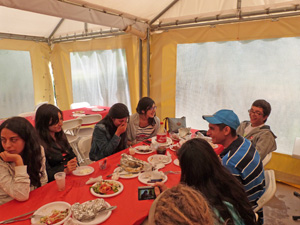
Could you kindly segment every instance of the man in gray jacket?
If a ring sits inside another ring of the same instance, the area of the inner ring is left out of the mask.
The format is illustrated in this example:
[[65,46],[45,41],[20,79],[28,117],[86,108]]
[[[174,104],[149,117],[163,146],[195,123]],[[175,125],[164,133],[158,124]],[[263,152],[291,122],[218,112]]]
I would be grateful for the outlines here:
[[266,155],[273,151],[277,148],[275,139],[276,137],[268,125],[264,125],[271,111],[271,107],[269,103],[264,100],[260,99],[255,101],[254,101],[249,112],[250,121],[245,121],[241,123],[237,130],[237,134],[242,136],[246,138],[252,142],[256,148],[259,153],[262,161]]

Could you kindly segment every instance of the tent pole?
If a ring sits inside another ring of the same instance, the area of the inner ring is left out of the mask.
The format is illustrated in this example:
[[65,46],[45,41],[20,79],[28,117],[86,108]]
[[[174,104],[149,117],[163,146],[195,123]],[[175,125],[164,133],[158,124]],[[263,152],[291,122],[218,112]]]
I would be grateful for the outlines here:
[[158,19],[166,12],[174,5],[180,0],[173,0],[173,2],[172,2],[163,10],[156,16],[154,16],[156,17],[152,19],[149,23],[150,26]]
[[147,28],[147,96],[150,97],[150,30],[151,29]]
[[143,64],[142,57],[143,52],[142,47],[142,42],[143,42],[139,37],[139,99],[141,99],[142,95],[142,87],[143,89],[142,84],[143,84],[142,79],[143,76],[142,75],[143,67],[142,62]]

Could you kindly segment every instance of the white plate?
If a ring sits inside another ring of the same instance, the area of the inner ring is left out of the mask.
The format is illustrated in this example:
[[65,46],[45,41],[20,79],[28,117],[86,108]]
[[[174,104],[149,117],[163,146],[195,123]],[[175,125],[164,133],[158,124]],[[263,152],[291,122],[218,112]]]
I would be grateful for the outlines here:
[[153,155],[149,157],[147,158],[149,159],[147,159],[149,163],[157,164],[161,163],[165,164],[165,165],[170,163],[172,162],[172,158],[166,155],[154,154],[156,155]]
[[106,109],[93,108],[92,107],[91,111],[96,112],[104,111]]
[[160,146],[168,146],[172,144],[172,139],[168,137],[167,136],[167,140],[166,143],[158,143],[156,140],[156,136],[155,136],[151,138],[153,144],[156,144]]
[[[91,187],[90,190],[91,192],[94,196],[99,197],[105,198],[107,197],[111,197],[115,196],[119,194],[123,191],[124,187],[122,183],[118,181],[110,180],[105,180],[107,181],[117,183],[120,185],[120,189],[118,190],[119,191],[112,194],[106,194],[108,195],[101,194],[94,192],[94,191]],[[93,184],[95,185],[91,185],[94,186],[98,183]]]
[[178,150],[173,147],[175,146],[179,146],[179,142],[178,144],[170,145],[170,150],[177,152],[176,151]]
[[168,178],[167,175],[166,175],[161,172],[156,171],[152,171],[150,172],[146,172],[139,174],[138,179],[141,183],[148,185],[151,184],[155,184],[153,183],[148,183],[148,181],[150,181],[152,179],[156,179],[156,177],[153,177],[153,173],[161,173],[161,175],[163,179],[161,182],[165,183],[166,182]]
[[[107,212],[103,212],[97,215],[95,219],[91,221],[87,222],[81,222],[73,218],[72,219],[72,220],[74,224],[83,225],[92,225],[99,224],[103,222],[109,218],[112,212],[113,211],[105,211]],[[106,207],[110,207],[111,205],[109,203],[105,201],[105,203]]]
[[[139,173],[130,173],[124,170],[123,171],[119,173],[119,177],[121,178],[128,179],[138,177]],[[116,172],[122,168],[118,167],[116,168],[115,168],[114,172]]]
[[[150,149],[152,148],[148,145],[142,145],[134,147],[135,149],[135,153],[142,154],[149,154],[153,152],[154,150],[155,149]],[[149,150],[151,151],[144,152],[139,150]]]
[[179,161],[180,160],[176,159],[172,162],[177,166],[179,166]]
[[[61,221],[57,223],[55,223],[55,225],[59,225],[64,223],[71,215],[71,209],[70,211],[71,206],[69,203],[61,201],[57,201],[55,202],[49,203],[41,207],[36,211],[35,211],[34,215],[38,215],[49,216],[51,215],[53,210],[57,210],[62,211],[67,209],[68,207],[69,211],[69,212],[66,218],[65,218]],[[40,217],[36,217],[38,218],[31,218],[31,223],[34,224],[41,224],[45,225],[45,223],[40,223]]]
[[79,166],[81,167],[77,167],[76,170],[72,171],[73,175],[78,176],[84,176],[92,174],[94,172],[94,168],[90,166]]

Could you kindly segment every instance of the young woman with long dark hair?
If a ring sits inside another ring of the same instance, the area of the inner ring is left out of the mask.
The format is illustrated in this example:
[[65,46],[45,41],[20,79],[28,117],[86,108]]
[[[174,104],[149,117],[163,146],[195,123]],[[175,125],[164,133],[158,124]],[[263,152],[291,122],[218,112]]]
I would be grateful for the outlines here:
[[158,117],[156,115],[156,107],[155,103],[151,98],[147,97],[144,97],[139,100],[136,110],[138,112],[132,115],[131,115],[129,124],[128,125],[128,132],[127,130],[128,142],[130,145],[135,144],[142,141],[152,137],[156,135],[158,133],[160,125],[160,121]]
[[76,169],[77,165],[77,161],[76,156],[73,151],[70,145],[62,128],[63,122],[63,115],[62,111],[55,106],[50,104],[43,104],[37,109],[35,119],[35,126],[45,151],[47,162],[46,167],[49,181],[54,181],[54,174],[58,172],[63,172],[63,171],[67,174],[69,174]]
[[30,191],[47,183],[48,182],[45,163],[45,154],[43,149],[39,142],[38,137],[34,128],[25,118],[19,117],[13,117],[3,122],[0,126],[1,143],[0,146],[0,205],[14,199],[21,201],[28,200]]
[[94,129],[92,140],[91,150],[90,151],[89,156],[91,160],[96,161],[113,154],[118,152],[126,148],[127,148],[127,137],[126,133],[129,116],[129,112],[127,106],[121,103],[115,103],[110,109],[108,113],[104,119],[97,123]]
[[206,198],[210,204],[218,218],[219,222],[221,223],[228,222],[225,224],[248,224],[246,225],[256,224],[255,219],[255,215],[249,202],[243,187],[231,173],[221,164],[220,160],[208,142],[202,139],[195,138],[184,143],[177,153],[181,169],[181,182],[193,187],[201,192]]

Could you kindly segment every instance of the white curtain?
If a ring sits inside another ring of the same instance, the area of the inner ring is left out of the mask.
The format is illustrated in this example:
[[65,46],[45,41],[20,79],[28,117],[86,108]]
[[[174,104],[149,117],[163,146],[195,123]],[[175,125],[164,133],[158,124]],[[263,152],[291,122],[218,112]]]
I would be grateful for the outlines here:
[[33,78],[32,74],[30,53],[26,51],[0,50],[0,114],[0,118],[7,118],[12,116],[16,116],[21,113],[34,111],[34,97]]
[[292,153],[295,137],[299,137],[300,111],[300,38],[290,38],[270,39],[247,41],[213,42],[194,44],[182,44],[177,46],[176,103],[176,117],[184,115],[187,117],[187,125],[199,129],[208,129],[208,123],[202,119],[202,115],[210,115],[221,109],[232,109],[239,117],[240,121],[249,120],[248,110],[255,99],[265,99],[271,104],[272,110],[266,124],[270,125],[272,130],[277,137],[277,152],[288,154]]
[[131,109],[130,100],[130,96],[128,82],[128,78],[126,56],[124,49],[113,49],[111,50],[102,50],[82,52],[76,52],[70,53],[72,77],[73,98],[73,102],[88,102],[92,105],[96,105],[111,106],[116,103],[120,102],[126,104],[129,110]]

